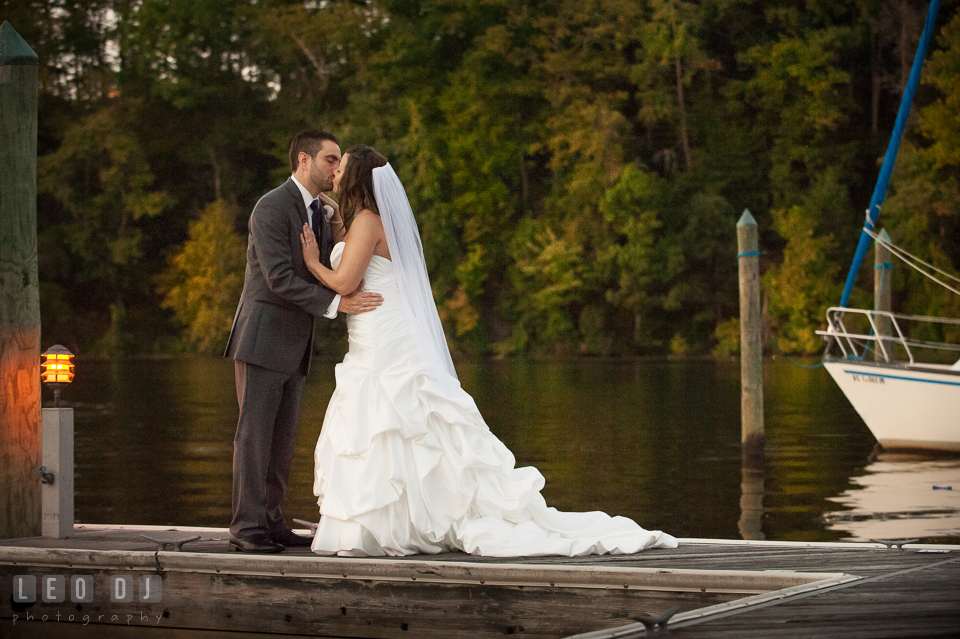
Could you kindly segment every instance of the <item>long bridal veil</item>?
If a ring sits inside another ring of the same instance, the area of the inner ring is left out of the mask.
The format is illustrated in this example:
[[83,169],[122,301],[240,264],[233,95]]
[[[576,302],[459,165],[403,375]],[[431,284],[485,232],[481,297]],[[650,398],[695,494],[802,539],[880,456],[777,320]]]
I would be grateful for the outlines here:
[[428,371],[440,382],[458,380],[433,296],[417,225],[405,191],[390,163],[372,170],[375,197],[383,225],[399,291],[413,335],[422,352]]

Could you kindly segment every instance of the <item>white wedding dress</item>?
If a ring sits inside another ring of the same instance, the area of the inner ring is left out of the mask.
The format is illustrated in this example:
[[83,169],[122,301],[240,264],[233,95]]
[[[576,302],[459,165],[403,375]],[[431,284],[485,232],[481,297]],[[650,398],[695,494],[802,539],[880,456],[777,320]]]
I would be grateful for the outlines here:
[[[658,531],[646,531],[629,518],[609,516],[601,512],[561,512],[547,506],[540,493],[545,478],[533,467],[515,468],[515,457],[487,427],[473,400],[452,377],[441,383],[427,373],[404,313],[391,261],[375,254],[364,274],[365,290],[382,293],[384,303],[374,311],[348,317],[349,352],[336,368],[336,387],[329,404],[315,453],[315,485],[321,517],[311,549],[318,554],[349,556],[395,556],[456,550],[487,556],[583,555],[634,553],[650,547],[676,548],[676,538]],[[338,267],[344,244],[335,245],[331,258],[334,268]]]

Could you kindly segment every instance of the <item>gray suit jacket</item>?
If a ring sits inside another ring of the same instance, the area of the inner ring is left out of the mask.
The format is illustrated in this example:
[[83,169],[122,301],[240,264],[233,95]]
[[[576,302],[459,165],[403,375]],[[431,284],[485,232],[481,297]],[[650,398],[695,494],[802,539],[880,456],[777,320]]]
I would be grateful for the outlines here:
[[[291,177],[282,185],[263,196],[255,206],[250,218],[244,286],[224,356],[280,372],[291,373],[302,365],[306,374],[309,370],[315,316],[323,316],[336,294],[321,284],[309,271],[303,258],[300,237],[303,224],[308,222],[307,213],[301,193]],[[331,236],[330,224],[325,222],[320,237],[321,262],[329,268],[331,247],[327,239]]]

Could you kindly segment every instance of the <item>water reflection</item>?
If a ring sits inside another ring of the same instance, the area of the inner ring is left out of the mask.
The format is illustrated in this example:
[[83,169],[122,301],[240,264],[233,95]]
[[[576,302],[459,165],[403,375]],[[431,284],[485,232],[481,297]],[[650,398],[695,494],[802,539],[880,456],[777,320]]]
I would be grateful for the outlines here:
[[[840,509],[835,499],[859,488],[855,482],[874,473],[866,461],[875,441],[824,370],[801,370],[779,360],[765,362],[767,450],[765,467],[760,475],[746,473],[740,463],[739,362],[638,360],[548,362],[505,360],[484,360],[457,363],[462,385],[471,393],[493,432],[515,453],[518,465],[536,465],[548,480],[543,494],[550,504],[565,510],[602,510],[635,518],[642,526],[688,537],[751,538],[828,541],[857,534],[823,519],[823,514]],[[131,362],[79,361],[76,382],[63,398],[76,408],[76,520],[93,523],[227,526],[230,514],[232,442],[237,418],[232,362],[216,358],[185,357]],[[292,475],[284,510],[286,516],[316,521],[317,505],[312,493],[313,451],[333,385],[333,362],[316,362],[307,384]]]
[[764,540],[765,536],[762,529],[764,485],[764,473],[762,468],[755,468],[748,464],[744,463],[742,470],[740,509],[740,518],[738,522],[738,528],[741,538],[745,540]]
[[960,459],[935,459],[885,453],[875,462],[868,465],[862,474],[851,479],[851,487],[831,500],[845,507],[842,511],[827,513],[823,518],[829,529],[848,533],[853,540],[920,538],[955,538],[960,542]]

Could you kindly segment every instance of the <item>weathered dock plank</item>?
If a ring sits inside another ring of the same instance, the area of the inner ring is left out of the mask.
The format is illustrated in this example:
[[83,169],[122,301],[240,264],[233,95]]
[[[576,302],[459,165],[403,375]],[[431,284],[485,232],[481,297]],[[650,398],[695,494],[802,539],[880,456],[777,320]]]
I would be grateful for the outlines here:
[[[960,547],[909,547],[893,551],[876,544],[820,544],[683,540],[679,549],[660,549],[628,556],[498,559],[454,553],[399,558],[361,559],[316,557],[307,549],[295,549],[273,556],[229,553],[225,529],[78,526],[72,539],[22,539],[0,541],[0,602],[12,602],[12,575],[85,574],[94,576],[97,592],[107,592],[111,576],[151,574],[163,576],[163,602],[116,604],[104,596],[85,604],[36,603],[28,609],[34,617],[59,611],[98,616],[87,626],[69,624],[70,632],[83,639],[94,624],[120,637],[129,613],[142,630],[150,616],[158,639],[175,628],[291,636],[363,637],[489,637],[507,634],[535,637],[561,637],[625,627],[631,614],[655,614],[679,604],[676,635],[765,637],[808,636],[939,636],[960,626]],[[162,541],[200,536],[179,552],[161,551],[141,533]],[[11,605],[0,612],[0,638],[13,631],[13,614],[21,614]],[[53,636],[34,634],[43,622],[26,625],[21,617],[14,636]]]
[[14,575],[33,576],[39,582],[44,575],[90,575],[96,593],[108,593],[112,576],[157,574],[163,577],[163,602],[113,602],[104,596],[76,606],[42,602],[12,607],[1,616],[24,625],[27,612],[35,618],[73,612],[89,617],[92,623],[123,625],[131,620],[142,625],[299,635],[365,637],[486,637],[517,633],[532,637],[563,637],[574,632],[623,625],[630,615],[679,605],[688,611],[783,587],[816,581],[825,575],[783,572],[711,571],[617,564],[592,565],[588,558],[577,564],[449,561],[469,557],[461,553],[432,557],[393,559],[324,558],[302,550],[276,555],[248,555],[226,552],[227,540],[225,530],[149,531],[149,536],[164,542],[187,534],[201,539],[184,546],[184,552],[163,551],[139,537],[143,530],[81,530],[69,540],[25,539],[0,543],[0,601],[12,601]]
[[847,587],[709,622],[671,630],[671,635],[679,637],[743,638],[794,637],[813,637],[853,639],[915,637],[960,637],[960,562],[936,564],[927,569],[906,573],[894,573],[888,578],[853,584]]
[[[842,637],[847,638],[960,636],[960,557],[944,559],[945,554],[931,554],[924,548],[904,551],[860,550],[858,559],[885,558],[873,565],[866,565],[855,572],[874,574],[830,585],[822,590],[812,590],[747,606],[748,599],[692,612],[680,612],[671,622],[671,635],[682,637]],[[577,639],[628,639],[644,636],[639,623],[614,629],[582,634]]]

